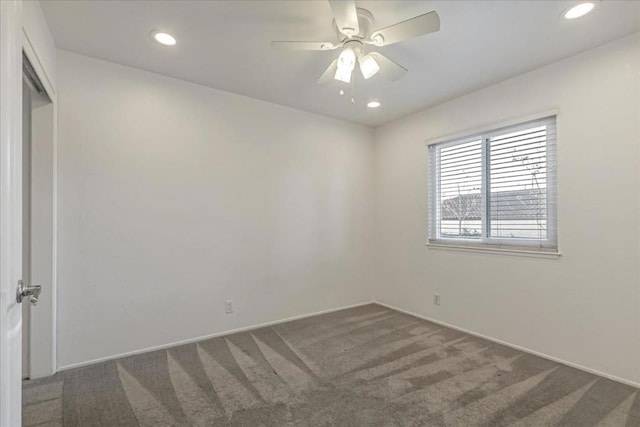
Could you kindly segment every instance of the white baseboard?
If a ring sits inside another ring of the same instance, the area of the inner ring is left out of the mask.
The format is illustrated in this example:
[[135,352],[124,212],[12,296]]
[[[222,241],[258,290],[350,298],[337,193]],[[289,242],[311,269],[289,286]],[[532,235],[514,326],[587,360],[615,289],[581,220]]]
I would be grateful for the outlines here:
[[176,347],[181,345],[188,344],[204,340],[257,329],[301,319],[348,309],[373,304],[375,304],[374,300],[336,308],[324,310],[263,323],[216,333],[152,347],[149,347],[128,352],[113,355],[58,367],[57,372],[68,370],[107,361],[148,352]]
[[375,304],[415,317],[446,327],[499,344],[530,354],[577,369],[602,377],[631,386],[636,388],[640,388],[640,383],[632,381],[622,378],[600,371],[574,363],[545,354],[534,350],[497,339],[463,328],[421,315],[378,301],[374,301]]

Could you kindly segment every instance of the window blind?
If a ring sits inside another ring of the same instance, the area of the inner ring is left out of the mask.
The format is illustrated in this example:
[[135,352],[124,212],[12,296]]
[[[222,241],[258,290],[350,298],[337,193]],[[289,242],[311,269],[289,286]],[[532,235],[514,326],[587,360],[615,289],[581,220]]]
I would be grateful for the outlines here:
[[553,116],[429,146],[429,242],[450,244],[479,245],[537,247],[543,250],[557,251],[556,206],[556,120]]

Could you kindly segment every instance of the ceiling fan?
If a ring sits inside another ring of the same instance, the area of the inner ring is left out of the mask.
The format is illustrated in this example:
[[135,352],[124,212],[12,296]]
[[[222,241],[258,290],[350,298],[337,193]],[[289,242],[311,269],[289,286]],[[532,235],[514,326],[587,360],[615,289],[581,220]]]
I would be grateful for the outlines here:
[[350,84],[357,61],[364,79],[369,79],[378,72],[394,82],[404,76],[408,70],[378,52],[366,50],[366,44],[378,47],[386,46],[430,33],[439,31],[440,27],[439,17],[435,10],[372,32],[374,17],[368,10],[356,7],[354,0],[328,0],[334,16],[333,24],[339,42],[276,41],[271,42],[272,49],[280,50],[303,51],[318,51],[342,49],[337,59],[332,62],[318,80],[319,85],[335,80]]

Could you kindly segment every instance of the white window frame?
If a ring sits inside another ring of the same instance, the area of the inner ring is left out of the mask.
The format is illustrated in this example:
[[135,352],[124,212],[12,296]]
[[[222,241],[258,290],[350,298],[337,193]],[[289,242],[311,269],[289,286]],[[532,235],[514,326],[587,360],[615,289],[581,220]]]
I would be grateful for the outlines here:
[[[431,248],[489,252],[518,255],[547,257],[554,258],[560,255],[558,247],[557,210],[557,111],[554,110],[532,116],[488,126],[428,141],[426,144],[428,148],[428,235],[427,246]],[[547,208],[546,212],[547,230],[547,239],[543,240],[527,239],[504,239],[488,237],[490,224],[487,218],[487,178],[490,172],[487,168],[487,157],[486,152],[490,139],[507,131],[511,132],[530,127],[538,121],[553,119],[556,130],[556,137],[551,148],[551,161],[547,160],[547,168],[548,174],[551,178],[547,184]],[[479,139],[481,140],[482,152],[482,188],[481,192],[482,228],[481,239],[473,239],[440,237],[438,229],[440,209],[437,204],[440,199],[439,170],[433,170],[434,166],[439,166],[439,161],[432,156],[437,155],[437,149]]]

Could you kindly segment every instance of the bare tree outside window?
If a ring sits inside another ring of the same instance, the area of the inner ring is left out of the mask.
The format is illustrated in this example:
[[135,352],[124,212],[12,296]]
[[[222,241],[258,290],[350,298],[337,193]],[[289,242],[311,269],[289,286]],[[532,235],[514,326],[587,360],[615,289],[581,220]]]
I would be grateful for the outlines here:
[[[535,196],[533,202],[529,199],[521,197],[519,199],[523,209],[527,211],[531,209],[535,210],[535,218],[538,228],[541,232],[546,230],[546,208],[546,171],[545,164],[534,160],[528,155],[520,156],[514,154],[513,161],[518,162],[528,170],[531,176],[531,180],[529,185],[533,195]],[[537,154],[544,153],[545,146],[539,146]],[[514,153],[518,152],[515,148]],[[527,189],[527,185],[525,185],[525,190]]]
[[473,194],[462,194],[459,183],[457,186],[457,196],[442,201],[442,216],[448,219],[452,218],[458,220],[458,229],[457,236],[466,237],[470,237],[479,236],[480,234],[477,230],[464,228],[465,221],[470,220],[480,220],[481,198],[479,193]]

